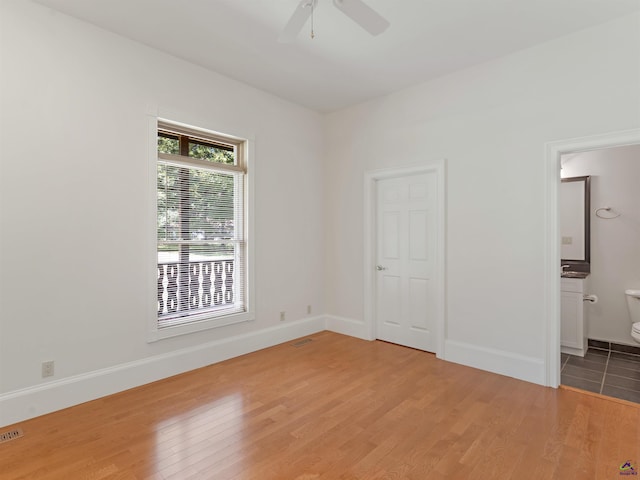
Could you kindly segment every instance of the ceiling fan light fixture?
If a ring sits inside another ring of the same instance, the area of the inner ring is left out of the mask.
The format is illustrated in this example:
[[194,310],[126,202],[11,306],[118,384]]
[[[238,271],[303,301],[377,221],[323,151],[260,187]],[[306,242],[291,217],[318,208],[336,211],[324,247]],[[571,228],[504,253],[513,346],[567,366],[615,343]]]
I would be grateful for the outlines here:
[[290,43],[294,41],[317,6],[318,0],[301,0],[294,11],[278,38],[278,42],[283,43]]
[[[391,25],[387,20],[361,0],[333,0],[334,6],[370,34],[375,36],[381,34]],[[294,11],[281,33],[278,39],[279,43],[289,43],[295,40],[309,18],[311,17],[311,38],[315,38],[313,20],[313,15],[314,11],[317,6],[318,0],[301,0]]]

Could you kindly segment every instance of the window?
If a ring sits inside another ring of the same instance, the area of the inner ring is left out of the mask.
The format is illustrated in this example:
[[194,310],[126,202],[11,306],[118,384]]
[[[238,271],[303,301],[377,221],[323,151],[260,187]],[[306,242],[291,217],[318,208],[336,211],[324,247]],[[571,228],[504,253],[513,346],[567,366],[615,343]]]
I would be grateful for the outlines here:
[[204,328],[232,323],[248,319],[241,314],[248,312],[247,290],[246,191],[247,186],[246,141],[159,120],[157,129],[156,200],[157,271],[157,315],[155,329],[159,331],[172,327],[205,323]]

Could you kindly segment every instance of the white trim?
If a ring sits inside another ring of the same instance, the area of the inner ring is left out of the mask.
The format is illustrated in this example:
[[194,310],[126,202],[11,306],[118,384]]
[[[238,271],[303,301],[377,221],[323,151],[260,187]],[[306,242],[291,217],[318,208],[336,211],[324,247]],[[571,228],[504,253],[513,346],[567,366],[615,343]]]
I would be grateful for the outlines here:
[[0,395],[0,426],[5,426],[145,384],[279,344],[307,335],[314,334],[324,330],[325,320],[323,316],[317,316],[244,334],[154,356],[131,362],[54,381]]
[[231,165],[220,163],[216,163],[196,158],[186,157],[181,155],[158,153],[157,156],[158,162],[167,165],[175,166],[179,167],[198,168],[218,173],[230,174],[247,171],[243,166]]
[[574,153],[606,148],[640,144],[640,129],[633,129],[624,131],[614,132],[586,137],[563,140],[547,143],[545,147],[546,160],[545,165],[545,182],[546,186],[545,207],[545,307],[546,314],[545,331],[545,367],[544,384],[556,388],[560,382],[560,240],[558,210],[558,192],[560,181],[560,156],[569,153]]
[[150,343],[164,339],[198,332],[207,330],[236,324],[254,320],[254,316],[250,312],[245,312],[226,314],[218,316],[208,316],[211,312],[204,312],[200,314],[191,316],[189,323],[179,323],[175,325],[165,325],[158,327],[157,317],[154,323],[155,331],[148,331],[147,342]]
[[148,204],[147,213],[147,236],[146,269],[147,293],[146,297],[147,311],[147,342],[153,342],[158,340],[158,335],[157,312],[158,307],[157,300],[157,281],[156,281],[158,269],[157,264],[157,225],[156,221],[157,203],[157,136],[158,124],[157,107],[155,112],[149,112],[147,117],[148,121],[148,137],[147,168],[148,172],[147,193]]
[[374,340],[375,338],[370,335],[370,330],[367,324],[362,320],[358,320],[332,315],[326,315],[326,330],[366,340]]
[[433,163],[402,168],[391,168],[365,172],[364,199],[364,237],[363,241],[364,259],[364,320],[367,330],[366,336],[361,338],[376,339],[375,306],[375,252],[376,224],[375,220],[376,210],[376,181],[383,179],[426,173],[436,172],[437,192],[437,239],[436,254],[437,264],[436,268],[438,308],[436,324],[436,354],[437,358],[443,358],[445,350],[446,322],[446,293],[445,256],[446,224],[445,220],[446,212],[446,160],[442,159]]
[[503,351],[451,340],[446,340],[446,360],[456,363],[538,384],[543,384],[545,376],[545,367],[543,359],[526,356],[510,352]]
[[[206,116],[201,113],[187,112],[163,107],[147,106],[147,114],[193,130],[199,130],[205,133],[213,133],[217,135],[238,140],[246,140],[255,141],[255,133],[249,130],[244,130],[243,126],[235,123],[228,125],[229,121],[225,112],[221,111],[217,112],[207,112]],[[218,130],[217,126],[224,123],[228,128]],[[233,131],[233,134],[227,133]]]

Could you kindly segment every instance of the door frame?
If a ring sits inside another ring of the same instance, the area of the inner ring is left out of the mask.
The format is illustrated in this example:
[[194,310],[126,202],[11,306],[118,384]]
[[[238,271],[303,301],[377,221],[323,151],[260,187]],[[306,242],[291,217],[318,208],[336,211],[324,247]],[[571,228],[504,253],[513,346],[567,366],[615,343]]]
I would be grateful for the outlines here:
[[436,223],[438,231],[436,237],[436,272],[437,296],[438,302],[436,324],[436,355],[439,359],[444,357],[444,343],[446,332],[446,307],[445,260],[446,197],[445,193],[446,183],[446,160],[443,159],[429,164],[398,168],[389,168],[365,172],[364,187],[364,237],[363,241],[364,259],[364,318],[369,340],[377,339],[376,305],[375,300],[376,278],[375,267],[376,263],[377,239],[376,209],[377,181],[384,179],[395,178],[427,173],[435,173],[437,189],[436,195],[437,207],[437,214]]
[[546,144],[545,177],[546,181],[545,210],[545,306],[546,316],[545,329],[545,384],[556,389],[560,383],[560,296],[560,244],[559,211],[560,163],[561,154],[577,153],[600,149],[640,144],[640,128],[597,135],[550,142]]

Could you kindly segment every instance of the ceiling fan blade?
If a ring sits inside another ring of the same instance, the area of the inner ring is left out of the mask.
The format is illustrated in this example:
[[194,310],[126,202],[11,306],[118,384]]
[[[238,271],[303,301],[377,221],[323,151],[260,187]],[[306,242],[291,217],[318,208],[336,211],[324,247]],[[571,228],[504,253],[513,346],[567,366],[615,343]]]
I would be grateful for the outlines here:
[[361,0],[333,0],[334,5],[346,15],[368,32],[373,35],[377,35],[383,32],[389,27],[390,23],[383,17]]
[[280,34],[277,42],[284,43],[289,43],[294,41],[304,26],[306,22],[312,13],[312,9],[316,7],[317,0],[301,0],[289,20]]

